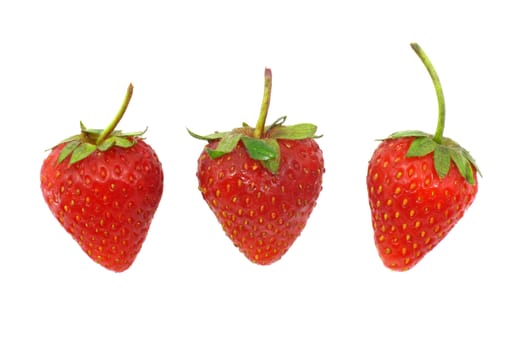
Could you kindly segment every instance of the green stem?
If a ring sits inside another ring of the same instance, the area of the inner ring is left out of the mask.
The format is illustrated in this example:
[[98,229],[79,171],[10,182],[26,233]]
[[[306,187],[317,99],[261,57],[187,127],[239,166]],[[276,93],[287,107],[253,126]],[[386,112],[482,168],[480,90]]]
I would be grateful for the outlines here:
[[133,85],[130,83],[128,87],[126,95],[119,110],[114,118],[111,122],[102,132],[99,136],[96,141],[96,145],[100,145],[106,138],[106,137],[112,133],[122,118],[128,106],[132,96],[133,92]]
[[431,77],[436,92],[438,103],[438,121],[435,133],[433,139],[436,143],[440,144],[442,141],[444,131],[445,121],[445,104],[443,92],[441,84],[437,73],[428,57],[421,47],[416,43],[410,43],[411,47],[422,61]]
[[254,132],[254,138],[261,138],[264,132],[265,124],[269,108],[271,92],[272,82],[272,76],[271,69],[265,67],[265,74],[264,93],[260,113]]

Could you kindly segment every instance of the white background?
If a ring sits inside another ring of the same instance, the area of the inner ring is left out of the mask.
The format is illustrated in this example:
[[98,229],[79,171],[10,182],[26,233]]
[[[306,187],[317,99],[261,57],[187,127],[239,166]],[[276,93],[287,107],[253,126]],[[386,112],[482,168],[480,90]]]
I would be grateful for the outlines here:
[[[2,123],[0,297],[0,349],[300,349],[443,349],[458,348],[523,349],[525,318],[523,198],[521,161],[525,90],[524,11],[518,1],[362,1],[264,1],[88,1],[13,1],[0,4],[0,117]],[[305,230],[282,260],[268,267],[254,265],[235,249],[197,191],[196,164],[204,143],[187,135],[186,126],[201,134],[228,130],[245,122],[255,125],[261,102],[265,66],[273,69],[273,91],[268,122],[287,114],[289,124],[308,122],[317,124],[326,165],[323,190]],[[131,132],[150,127],[146,135],[164,165],[165,193],[141,252],[130,270],[117,275],[92,262],[51,215],[39,191],[39,169],[49,147],[78,131],[80,119],[91,128],[105,128],[116,112],[131,81],[136,89],[120,128]],[[472,152],[483,172],[476,200],[447,238],[411,271],[397,274],[384,268],[375,250],[365,184],[367,163],[380,138],[407,128],[434,132],[438,108],[430,77],[408,43],[417,41],[432,59],[442,81],[448,110],[445,134]]]

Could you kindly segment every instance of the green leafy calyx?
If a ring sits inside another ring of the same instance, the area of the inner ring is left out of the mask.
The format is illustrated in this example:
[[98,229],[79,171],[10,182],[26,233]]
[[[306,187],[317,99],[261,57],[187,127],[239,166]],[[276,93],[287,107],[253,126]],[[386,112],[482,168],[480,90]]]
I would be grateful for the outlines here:
[[81,133],[63,140],[59,144],[65,144],[58,157],[58,163],[60,163],[69,157],[69,163],[73,164],[86,158],[97,150],[103,152],[108,150],[113,147],[129,148],[133,146],[136,142],[146,131],[138,132],[123,132],[115,129],[122,118],[129,104],[133,91],[133,85],[130,83],[125,98],[116,116],[106,129],[87,129],[84,124],[80,122]]
[[218,141],[216,148],[206,148],[207,152],[212,159],[216,159],[233,151],[239,142],[244,146],[251,158],[260,161],[265,168],[275,174],[278,171],[280,159],[280,148],[277,139],[298,140],[321,137],[315,135],[317,128],[315,125],[306,123],[287,126],[282,125],[287,118],[284,116],[270,126],[265,128],[260,138],[254,136],[256,129],[244,123],[242,127],[234,129],[229,132],[218,132],[203,136],[194,133],[188,129],[188,133],[193,137],[201,140],[212,141]]
[[315,135],[317,129],[316,125],[305,123],[288,126],[285,126],[286,116],[281,117],[269,126],[265,126],[266,117],[268,112],[271,92],[272,75],[270,69],[265,68],[265,79],[264,94],[259,118],[255,127],[252,127],[245,123],[240,127],[228,132],[218,132],[203,136],[194,133],[188,129],[188,133],[193,137],[201,140],[210,141],[218,141],[216,148],[206,148],[207,152],[212,159],[216,159],[233,151],[239,142],[244,146],[251,158],[260,161],[264,168],[275,174],[278,171],[280,159],[280,147],[277,140],[281,139],[294,140],[298,140],[321,137]]
[[406,154],[406,158],[417,157],[422,157],[427,155],[433,153],[434,167],[439,177],[443,178],[447,176],[450,169],[451,161],[454,163],[462,177],[466,179],[468,183],[474,185],[476,180],[474,175],[473,166],[480,175],[482,175],[474,159],[467,150],[461,147],[458,143],[447,137],[443,137],[440,143],[436,142],[433,135],[428,134],[418,131],[404,131],[395,133],[389,136],[389,139],[396,139],[410,137],[414,138]]

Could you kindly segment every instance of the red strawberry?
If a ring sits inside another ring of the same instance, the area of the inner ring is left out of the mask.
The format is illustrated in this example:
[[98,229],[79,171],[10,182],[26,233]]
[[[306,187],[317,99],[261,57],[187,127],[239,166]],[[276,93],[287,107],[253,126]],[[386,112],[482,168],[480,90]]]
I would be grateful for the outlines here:
[[477,175],[479,171],[474,160],[467,151],[451,139],[443,137],[445,114],[443,92],[437,75],[429,59],[419,45],[414,43],[410,45],[421,59],[431,76],[437,93],[439,108],[439,119],[435,136],[418,131],[397,132],[381,142],[373,154],[368,166],[367,185],[376,247],[385,266],[395,271],[404,271],[412,268],[443,239],[462,217],[474,200],[478,189]]
[[303,230],[322,189],[322,177],[325,171],[322,152],[315,140],[316,126],[311,124],[300,124],[292,126],[284,126],[285,116],[279,119],[269,127],[264,127],[269,105],[272,78],[270,69],[266,69],[264,96],[260,116],[255,128],[246,125],[228,132],[200,136],[190,132],[196,138],[209,141],[199,157],[197,175],[199,187],[203,197],[234,244],[253,263],[267,265],[279,260],[288,250]]
[[81,134],[68,138],[53,148],[43,163],[40,177],[42,194],[52,213],[64,228],[72,236],[91,259],[108,269],[117,272],[123,272],[131,266],[139,252],[146,237],[153,217],[159,204],[163,190],[163,172],[161,164],[155,152],[141,137],[144,132],[123,133],[114,129],[122,117],[132,96],[133,87],[130,83],[125,100],[118,114],[109,126],[104,130],[88,129],[81,123]]

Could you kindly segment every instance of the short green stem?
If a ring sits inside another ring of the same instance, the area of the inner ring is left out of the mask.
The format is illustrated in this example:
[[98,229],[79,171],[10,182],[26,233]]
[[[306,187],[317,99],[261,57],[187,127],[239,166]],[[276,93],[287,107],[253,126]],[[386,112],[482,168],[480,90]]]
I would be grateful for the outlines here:
[[265,74],[264,93],[260,113],[254,132],[254,138],[261,138],[263,135],[265,127],[265,124],[269,108],[271,92],[272,82],[272,74],[270,68],[265,68]]
[[412,48],[421,60],[425,66],[432,79],[435,90],[437,96],[438,104],[438,121],[435,133],[433,139],[436,143],[440,144],[442,141],[444,131],[445,121],[445,105],[443,92],[441,84],[437,73],[428,57],[421,47],[416,43],[410,43]]
[[102,132],[99,136],[96,141],[96,145],[100,145],[107,137],[109,135],[113,132],[118,124],[122,118],[128,106],[132,96],[133,92],[133,85],[130,83],[128,87],[126,95],[118,112],[114,118],[111,122]]

